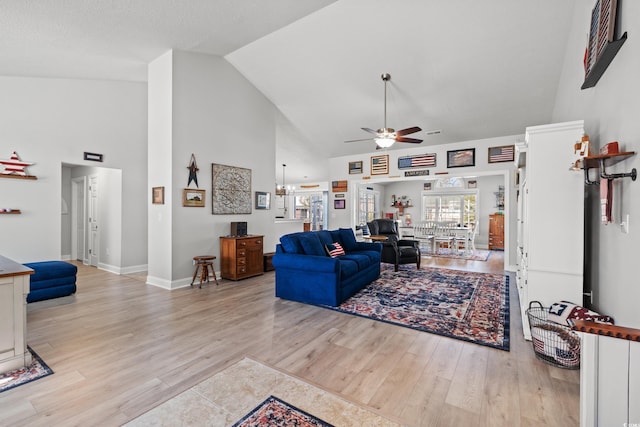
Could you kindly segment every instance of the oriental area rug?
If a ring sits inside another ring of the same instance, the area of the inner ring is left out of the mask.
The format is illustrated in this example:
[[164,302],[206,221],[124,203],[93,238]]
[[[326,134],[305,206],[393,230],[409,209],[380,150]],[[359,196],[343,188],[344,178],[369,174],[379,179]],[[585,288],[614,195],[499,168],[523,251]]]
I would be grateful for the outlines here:
[[0,393],[52,374],[53,372],[45,362],[29,347],[26,347],[32,356],[32,362],[30,366],[25,367],[5,373],[0,374]]
[[129,422],[126,426],[239,426],[243,427],[282,426],[366,426],[399,427],[399,424],[313,385],[249,358],[244,358]]
[[361,290],[338,307],[325,307],[339,311],[418,330],[509,351],[509,295],[508,276],[500,274],[489,274],[438,268],[431,268],[418,270],[412,265],[401,266],[400,271],[394,272],[392,267],[383,264],[380,277],[369,285]]
[[249,427],[272,426],[288,426],[311,427],[335,427],[273,396],[270,396],[241,420],[233,425],[233,427]]

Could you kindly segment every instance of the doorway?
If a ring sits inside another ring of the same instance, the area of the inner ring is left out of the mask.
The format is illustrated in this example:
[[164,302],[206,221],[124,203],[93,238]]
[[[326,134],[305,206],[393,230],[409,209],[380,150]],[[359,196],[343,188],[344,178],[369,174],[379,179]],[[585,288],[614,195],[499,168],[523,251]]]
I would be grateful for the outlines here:
[[62,214],[61,253],[63,259],[70,259],[79,261],[84,264],[111,270],[118,270],[121,264],[122,216],[122,171],[118,169],[91,167],[69,164],[62,164],[62,196],[63,202],[71,206],[70,215]]

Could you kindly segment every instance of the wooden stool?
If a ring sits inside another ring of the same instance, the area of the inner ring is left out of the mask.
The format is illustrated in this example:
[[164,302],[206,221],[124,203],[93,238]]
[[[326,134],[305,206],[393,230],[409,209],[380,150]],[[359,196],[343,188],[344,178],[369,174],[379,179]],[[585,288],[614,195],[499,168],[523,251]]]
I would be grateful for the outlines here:
[[195,269],[191,285],[192,287],[199,272],[200,270],[199,287],[200,289],[203,282],[209,282],[209,267],[211,268],[211,272],[217,285],[218,283],[213,264],[213,260],[215,260],[217,256],[206,255],[202,256],[195,256],[193,259],[195,263]]

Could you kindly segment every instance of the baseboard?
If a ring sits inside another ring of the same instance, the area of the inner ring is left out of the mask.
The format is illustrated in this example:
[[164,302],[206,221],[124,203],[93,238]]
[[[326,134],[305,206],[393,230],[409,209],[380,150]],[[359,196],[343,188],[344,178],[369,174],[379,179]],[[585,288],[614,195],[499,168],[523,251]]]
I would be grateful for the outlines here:
[[103,263],[98,263],[97,268],[103,270],[116,274],[121,275],[143,272],[147,271],[147,265],[130,266],[126,267],[120,267],[107,264]]
[[116,266],[106,264],[102,263],[98,263],[97,268],[101,270],[107,271],[118,275],[122,274],[121,272],[121,268]]
[[68,261],[72,259],[72,258],[70,254],[66,255],[61,255],[61,260],[64,261]]
[[148,266],[149,265],[145,264],[144,265],[130,266],[121,268],[121,274],[132,274],[137,273],[144,272],[148,271]]
[[[173,290],[181,288],[189,287],[191,286],[192,278],[186,278],[170,281],[156,277],[152,276],[147,276],[146,284],[162,288],[168,290]],[[220,278],[220,273],[216,271],[216,277]],[[195,286],[199,283],[195,283],[194,286]],[[215,281],[212,282],[215,284]]]

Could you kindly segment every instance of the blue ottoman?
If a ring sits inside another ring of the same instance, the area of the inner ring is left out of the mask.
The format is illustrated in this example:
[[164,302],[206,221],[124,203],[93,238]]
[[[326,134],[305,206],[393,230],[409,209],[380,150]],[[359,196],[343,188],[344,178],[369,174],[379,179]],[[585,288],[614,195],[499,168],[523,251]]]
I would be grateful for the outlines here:
[[76,293],[76,282],[77,268],[75,265],[61,261],[46,261],[44,262],[26,263],[24,265],[34,270],[34,274],[30,275],[30,292],[27,297],[27,303],[65,296]]

